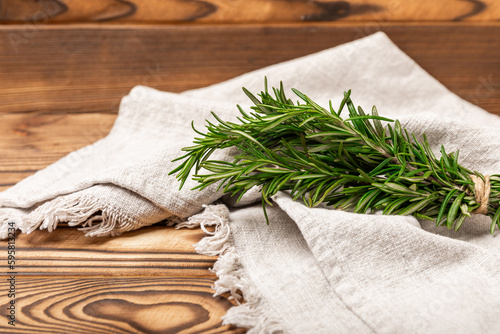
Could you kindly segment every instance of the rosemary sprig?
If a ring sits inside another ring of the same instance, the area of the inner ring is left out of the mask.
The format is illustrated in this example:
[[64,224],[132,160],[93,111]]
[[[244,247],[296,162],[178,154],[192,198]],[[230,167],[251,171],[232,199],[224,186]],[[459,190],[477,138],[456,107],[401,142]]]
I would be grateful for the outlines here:
[[[474,174],[484,181],[484,175],[469,170],[458,163],[459,152],[447,153],[441,145],[441,158],[436,158],[424,133],[422,142],[400,126],[400,122],[379,116],[374,105],[371,115],[365,113],[360,106],[356,109],[350,97],[351,91],[346,91],[337,112],[329,103],[329,108],[325,109],[297,90],[291,89],[302,100],[295,103],[286,97],[283,86],[272,88],[273,96],[269,93],[266,82],[265,90],[259,94],[259,99],[243,87],[246,94],[254,104],[250,113],[238,106],[241,115],[238,119],[240,123],[226,122],[213,113],[218,125],[207,121],[207,132],[203,133],[193,128],[201,137],[195,138],[194,145],[183,149],[187,153],[173,161],[184,161],[169,174],[177,174],[182,187],[194,168],[196,173],[192,178],[200,183],[194,189],[203,189],[215,183],[223,192],[239,196],[238,200],[252,187],[261,185],[262,201],[264,212],[266,203],[272,205],[270,198],[279,191],[289,191],[294,200],[301,199],[306,205],[313,207],[324,202],[336,209],[365,213],[378,210],[388,215],[412,215],[419,219],[435,220],[437,225],[443,225],[458,230],[466,217],[470,216],[481,205],[475,201],[475,185],[470,176]],[[491,175],[490,180],[491,191],[486,214],[492,218],[491,229],[492,234],[496,224],[500,229],[500,175]],[[238,152],[232,161],[208,160],[214,150],[237,146]],[[340,114],[347,107],[348,117],[344,120]],[[210,173],[200,175],[202,169]]]

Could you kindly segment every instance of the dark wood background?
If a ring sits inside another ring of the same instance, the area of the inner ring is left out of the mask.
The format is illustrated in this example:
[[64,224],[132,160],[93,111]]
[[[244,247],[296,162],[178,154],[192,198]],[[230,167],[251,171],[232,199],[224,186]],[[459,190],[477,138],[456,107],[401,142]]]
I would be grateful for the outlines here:
[[[0,160],[0,190],[4,190],[70,152],[104,137],[115,121],[119,100],[134,86],[140,84],[175,92],[216,83],[249,71],[348,42],[382,30],[406,53],[453,92],[492,113],[500,114],[500,3],[494,0],[421,0],[310,1],[302,0],[216,0],[210,1],[152,0],[136,1],[114,0],[0,0]],[[71,228],[62,227],[50,234],[40,231],[17,237],[17,325],[14,332],[29,333],[217,333],[243,331],[221,325],[220,318],[232,304],[225,297],[213,298],[211,288],[215,277],[209,270],[216,258],[198,255],[191,246],[203,236],[202,231],[179,231],[161,226],[154,226],[115,238],[92,239]],[[2,279],[0,285],[0,332],[13,332],[5,317],[7,298],[6,280]],[[6,244],[2,243],[0,248],[1,260],[6,261]],[[7,276],[6,266],[0,275]]]
[[153,24],[168,23],[263,23],[352,21],[356,22],[375,21],[431,22],[448,21],[496,21],[500,20],[499,7],[497,0],[368,0],[346,1],[310,0],[141,0],[2,0],[0,10],[0,21],[6,23],[24,23],[29,20],[44,23],[80,23],[99,22],[128,24],[133,23],[149,23]]

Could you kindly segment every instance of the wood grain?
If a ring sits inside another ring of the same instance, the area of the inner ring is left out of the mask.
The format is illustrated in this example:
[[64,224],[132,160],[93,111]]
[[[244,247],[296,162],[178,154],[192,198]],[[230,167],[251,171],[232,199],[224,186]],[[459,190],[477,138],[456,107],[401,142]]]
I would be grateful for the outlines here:
[[210,23],[261,23],[323,21],[360,21],[385,22],[408,21],[495,21],[500,19],[500,6],[497,0],[422,0],[418,1],[398,0],[369,0],[347,1],[316,0],[148,0],[4,0],[0,2],[0,22],[9,23],[24,23],[30,25],[37,25],[51,23],[99,22],[112,23],[182,23],[187,22]]
[[[90,276],[97,275],[120,276],[127,275],[131,276],[194,277],[203,277],[215,279],[215,275],[208,270],[213,266],[216,258],[197,254],[192,246],[205,235],[200,229],[190,230],[186,229],[176,230],[172,227],[167,226],[160,224],[124,234],[118,238],[95,238],[85,237],[83,233],[72,227],[60,227],[51,233],[38,230],[29,235],[19,234],[16,241],[16,267],[18,275],[40,275],[44,274]],[[0,245],[0,254],[7,254],[6,245],[3,241]]]
[[6,187],[24,178],[73,151],[93,143],[107,135],[116,117],[116,114],[100,114],[94,113],[72,114],[51,114],[47,115],[32,113],[16,113],[12,114],[0,114],[0,187]]
[[[81,278],[37,277],[16,276],[16,325],[15,330],[5,322],[9,299],[4,294],[0,295],[0,333],[48,333],[52,334],[121,333],[148,333],[152,334],[183,333],[243,333],[244,329],[236,329],[221,325],[221,318],[232,305],[225,297],[213,297],[212,280],[200,278],[178,277],[173,278],[161,277],[88,277]],[[0,291],[9,291],[7,279],[1,279],[0,284]]]
[[316,24],[312,25],[274,25],[270,26],[242,25],[234,26],[230,29],[226,26],[121,26],[110,28],[99,26],[44,26],[27,35],[22,26],[0,27],[0,113],[79,113],[83,112],[116,113],[120,100],[135,85],[142,84],[163,90],[177,92],[216,83],[259,68],[315,52],[366,36],[378,30],[385,31],[397,45],[433,76],[458,95],[493,113],[500,114],[500,52],[500,25],[405,25],[401,24],[377,25],[344,25]]

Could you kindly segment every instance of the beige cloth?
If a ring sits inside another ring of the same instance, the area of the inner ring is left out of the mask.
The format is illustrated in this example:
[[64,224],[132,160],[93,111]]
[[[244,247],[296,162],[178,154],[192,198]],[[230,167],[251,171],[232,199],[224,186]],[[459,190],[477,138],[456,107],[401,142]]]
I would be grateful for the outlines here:
[[[236,299],[242,291],[247,302],[232,308],[224,318],[224,322],[250,328],[250,332],[325,333],[500,333],[500,238],[489,235],[489,220],[481,215],[466,220],[459,232],[434,227],[432,222],[420,222],[412,217],[362,215],[319,208],[309,209],[281,193],[274,197],[275,205],[269,208],[270,226],[266,226],[261,207],[252,205],[252,195],[246,198],[247,205],[228,209],[223,205],[212,205],[179,227],[216,225],[216,231],[197,245],[198,252],[221,255],[214,269],[220,278],[215,286],[216,293],[231,292]],[[262,90],[264,75],[272,86],[282,80],[287,88],[297,88],[325,106],[330,98],[338,104],[344,90],[351,89],[354,102],[368,110],[374,103],[382,116],[399,119],[408,130],[420,134],[425,132],[435,151],[443,143],[449,152],[460,147],[460,160],[463,165],[487,174],[500,172],[499,133],[500,119],[466,102],[450,92],[403,53],[381,32],[366,38],[312,55],[259,70],[214,86],[178,94],[166,93],[139,86],[123,99],[117,121],[110,134],[96,143],[73,153],[0,194],[0,220],[5,238],[6,222],[13,221],[26,233],[36,228],[54,229],[61,220],[83,227],[89,236],[115,235],[166,219],[175,223],[200,211],[203,205],[212,203],[222,196],[212,188],[200,192],[188,190],[196,184],[191,181],[179,192],[177,180],[167,174],[178,164],[170,162],[192,141],[191,119],[200,130],[211,109],[224,119],[233,119],[237,114],[236,103],[248,108],[249,102],[241,90],[242,85],[254,92]],[[219,158],[230,158],[231,150],[218,153]]]

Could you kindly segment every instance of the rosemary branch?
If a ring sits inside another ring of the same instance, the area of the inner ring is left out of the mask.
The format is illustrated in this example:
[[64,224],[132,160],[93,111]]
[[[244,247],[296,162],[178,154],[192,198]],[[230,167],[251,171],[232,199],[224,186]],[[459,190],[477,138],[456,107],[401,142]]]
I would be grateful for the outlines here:
[[[261,185],[262,201],[264,212],[266,203],[271,205],[270,198],[279,191],[289,191],[294,200],[301,199],[307,206],[314,207],[324,202],[336,209],[365,213],[380,210],[387,215],[412,215],[419,219],[433,220],[437,224],[458,230],[462,224],[481,205],[475,201],[475,185],[470,176],[475,174],[484,181],[484,175],[469,170],[458,163],[459,152],[447,153],[444,147],[440,149],[441,157],[437,159],[424,134],[421,142],[411,133],[402,128],[400,122],[381,117],[374,106],[370,115],[365,113],[360,106],[356,109],[350,97],[351,91],[346,91],[337,112],[330,102],[327,110],[296,89],[291,89],[301,101],[295,103],[285,96],[283,84],[278,88],[272,88],[273,96],[269,93],[266,82],[264,91],[259,94],[259,99],[243,87],[244,92],[254,104],[251,112],[246,112],[239,106],[239,123],[226,122],[212,112],[218,124],[207,121],[207,132],[203,133],[193,128],[201,137],[195,138],[194,145],[183,149],[186,153],[173,161],[184,161],[169,174],[176,174],[183,187],[193,168],[195,172],[193,179],[200,183],[193,189],[203,189],[215,183],[223,192],[238,196],[238,200],[252,187]],[[495,226],[500,227],[500,175],[491,175],[490,180],[491,191],[486,214],[492,218],[490,232],[494,232]],[[230,161],[208,160],[215,150],[236,146],[239,153]],[[347,107],[349,118],[343,119],[340,114]],[[199,174],[202,169],[210,173]]]

